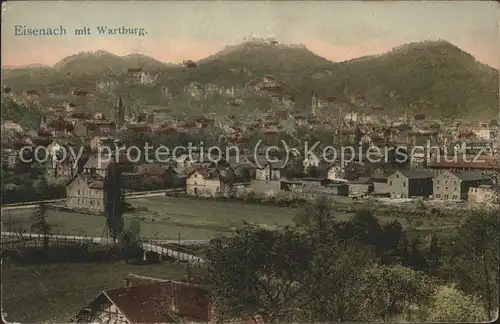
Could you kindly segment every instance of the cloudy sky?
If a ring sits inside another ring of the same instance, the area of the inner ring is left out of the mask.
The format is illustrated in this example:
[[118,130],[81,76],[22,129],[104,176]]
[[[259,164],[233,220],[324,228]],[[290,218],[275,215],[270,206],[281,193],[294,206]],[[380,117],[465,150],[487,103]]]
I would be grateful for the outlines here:
[[[24,65],[36,63],[52,65],[61,59],[77,52],[103,49],[119,55],[138,53],[149,55],[166,62],[178,63],[185,59],[196,60],[212,54],[227,45],[240,43],[247,36],[274,37],[282,43],[301,43],[318,54],[332,61],[342,61],[361,56],[386,52],[395,46],[414,41],[445,39],[475,56],[477,60],[498,68],[500,51],[499,32],[500,5],[493,1],[426,2],[420,1],[398,2],[271,2],[238,2],[234,1],[210,2],[148,2],[144,1],[118,2],[53,1],[25,2],[17,1],[3,4],[2,19],[2,65]],[[22,25],[28,28],[43,28],[63,26],[68,30],[67,36],[14,36],[14,25]],[[98,36],[95,30],[96,26],[143,28],[149,33],[145,36]],[[73,30],[87,26],[94,30],[92,36],[75,36]]]

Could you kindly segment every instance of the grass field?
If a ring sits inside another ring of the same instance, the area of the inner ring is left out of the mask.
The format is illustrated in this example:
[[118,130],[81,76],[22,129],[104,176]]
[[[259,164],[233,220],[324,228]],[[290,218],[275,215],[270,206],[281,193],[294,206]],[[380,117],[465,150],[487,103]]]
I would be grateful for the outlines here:
[[184,277],[185,270],[184,266],[165,262],[160,264],[140,265],[125,264],[122,260],[112,262],[76,263],[65,263],[41,265],[2,264],[2,310],[7,313],[8,322],[36,323],[45,322],[53,323],[58,322],[63,323],[91,301],[101,292],[106,289],[118,288],[122,286],[122,280],[130,273],[161,278],[178,280]]
[[[205,200],[177,197],[150,197],[131,200],[137,211],[125,214],[125,222],[135,217],[141,224],[141,236],[165,239],[208,239],[229,234],[233,232],[245,222],[257,224],[269,228],[274,228],[278,226],[292,224],[293,218],[300,210],[300,208],[271,206],[244,203],[239,201],[225,201]],[[105,217],[101,216],[62,211],[48,210],[48,219],[53,228],[52,232],[58,234],[73,235],[102,236],[105,223]],[[21,228],[29,233],[31,224],[30,217],[34,211],[21,209],[2,212],[3,231],[17,231]],[[430,228],[450,227],[457,224],[458,219],[446,217],[434,218],[425,216],[411,221],[415,227]],[[398,207],[386,206],[379,206],[377,215],[381,222],[389,221],[394,219],[391,211]],[[335,216],[337,220],[346,220],[353,214],[346,212],[337,212]],[[348,200],[337,202],[338,206],[360,206],[358,202],[354,203]],[[398,219],[406,227],[408,222],[403,213]]]
[[[258,224],[272,228],[281,225],[291,224],[293,216],[298,212],[297,208],[257,205],[253,204],[245,204],[241,202],[200,200],[175,197],[151,197],[131,200],[132,204],[142,209],[146,208],[148,210],[125,214],[125,221],[135,218],[139,220],[141,225],[141,236],[148,237],[157,237],[167,239],[178,239],[180,234],[181,239],[208,239],[233,232],[238,227],[243,225],[244,221]],[[49,222],[53,227],[53,232],[68,235],[102,236],[105,223],[105,217],[101,216],[62,211],[48,210],[47,213]],[[30,217],[34,210],[20,209],[2,212],[3,231],[15,231],[23,229],[29,232],[31,224]]]

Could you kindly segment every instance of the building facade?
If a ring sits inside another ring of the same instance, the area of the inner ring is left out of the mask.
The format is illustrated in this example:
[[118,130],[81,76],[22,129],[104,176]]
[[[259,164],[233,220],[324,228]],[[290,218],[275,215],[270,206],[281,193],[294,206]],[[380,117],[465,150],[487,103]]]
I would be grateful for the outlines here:
[[429,171],[425,169],[410,169],[408,170],[398,170],[388,177],[388,181],[391,197],[398,198],[425,197],[433,196],[433,179],[434,175]]
[[104,186],[103,179],[97,175],[92,176],[88,174],[78,174],[71,179],[66,186],[67,198],[67,207],[74,209],[79,209],[90,210],[96,212],[104,212]]
[[434,180],[434,199],[439,200],[459,200],[468,201],[468,198],[471,188],[478,188],[484,185],[490,185],[491,181],[488,176],[479,171],[446,171],[438,175]]

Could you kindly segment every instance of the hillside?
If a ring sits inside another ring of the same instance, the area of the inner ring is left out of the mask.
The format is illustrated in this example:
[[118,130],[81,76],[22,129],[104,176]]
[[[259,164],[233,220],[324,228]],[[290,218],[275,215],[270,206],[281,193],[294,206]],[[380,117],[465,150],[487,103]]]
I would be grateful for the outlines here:
[[145,70],[152,70],[165,69],[168,65],[147,56],[138,54],[132,54],[121,57],[105,51],[100,50],[95,52],[84,52],[65,58],[56,64],[54,65],[54,69],[74,75],[85,74],[89,75],[96,74],[104,74],[106,75],[120,73],[129,68],[141,68]]
[[[205,99],[205,103],[186,96],[184,88],[193,82],[203,85],[209,84],[221,87],[238,87],[246,90],[249,83],[261,81],[264,76],[271,75],[282,88],[280,95],[293,97],[298,106],[306,106],[314,90],[324,99],[328,98],[340,102],[347,102],[353,97],[360,97],[371,106],[382,105],[386,113],[403,115],[409,107],[409,112],[448,117],[495,117],[498,111],[498,71],[490,67],[477,62],[472,56],[453,45],[445,41],[413,43],[400,46],[385,54],[360,58],[340,63],[333,63],[317,55],[301,45],[285,45],[277,43],[251,40],[241,44],[227,47],[217,53],[197,62],[193,69],[164,63],[140,54],[133,54],[121,57],[104,51],[77,54],[62,60],[53,67],[31,67],[20,69],[2,69],[2,84],[11,87],[14,92],[21,92],[27,88],[35,89],[43,94],[51,93],[50,98],[67,95],[72,88],[81,88],[94,91],[96,83],[106,80],[119,83],[119,87],[111,92],[98,93],[100,103],[114,103],[117,91],[123,93],[128,102],[138,102],[150,105],[168,105],[174,111],[178,110],[189,114],[190,110],[224,113],[250,114],[257,110],[266,111],[273,109],[271,102],[249,91],[239,96],[246,103],[240,107],[227,107],[225,96]],[[150,85],[130,85],[131,75],[125,71],[131,68],[140,68],[144,71],[159,72],[156,82]],[[163,89],[168,89],[170,97],[164,96]],[[96,103],[91,104],[100,109],[101,104]]]
[[386,107],[386,113],[398,112],[403,114],[407,107],[414,113],[422,113],[435,116],[450,117],[465,117],[473,115],[477,117],[493,117],[498,115],[499,96],[498,91],[499,82],[498,71],[476,61],[472,56],[453,45],[444,41],[407,44],[394,49],[388,53],[381,55],[361,58],[337,64],[332,74],[316,81],[315,86],[323,96],[334,96],[347,100],[351,96],[364,96],[366,100]]

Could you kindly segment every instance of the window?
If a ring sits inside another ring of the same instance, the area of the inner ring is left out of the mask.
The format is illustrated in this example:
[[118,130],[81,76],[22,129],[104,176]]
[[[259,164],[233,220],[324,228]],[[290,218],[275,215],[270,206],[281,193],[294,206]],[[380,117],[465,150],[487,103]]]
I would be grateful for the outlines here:
[[437,184],[441,183],[440,182],[439,178],[437,181]]
[[440,186],[438,186],[437,185],[436,190],[440,190]]
[[454,185],[457,185],[457,181],[454,181]]
[[218,185],[216,188],[216,192],[219,193],[220,192],[220,188]]
[[440,198],[440,194],[436,194],[436,198]]
[[391,182],[390,180],[389,185],[392,186],[392,181]]
[[445,185],[449,184],[448,183],[447,179],[445,182]]
[[459,198],[455,195],[453,195],[453,200],[457,200]]
[[196,178],[198,178],[198,175],[196,174],[193,176]]
[[396,174],[396,178],[399,178],[399,174]]
[[80,189],[78,189],[78,195],[82,194],[81,193]]
[[406,182],[404,180],[402,184],[404,188],[405,186],[406,188]]

